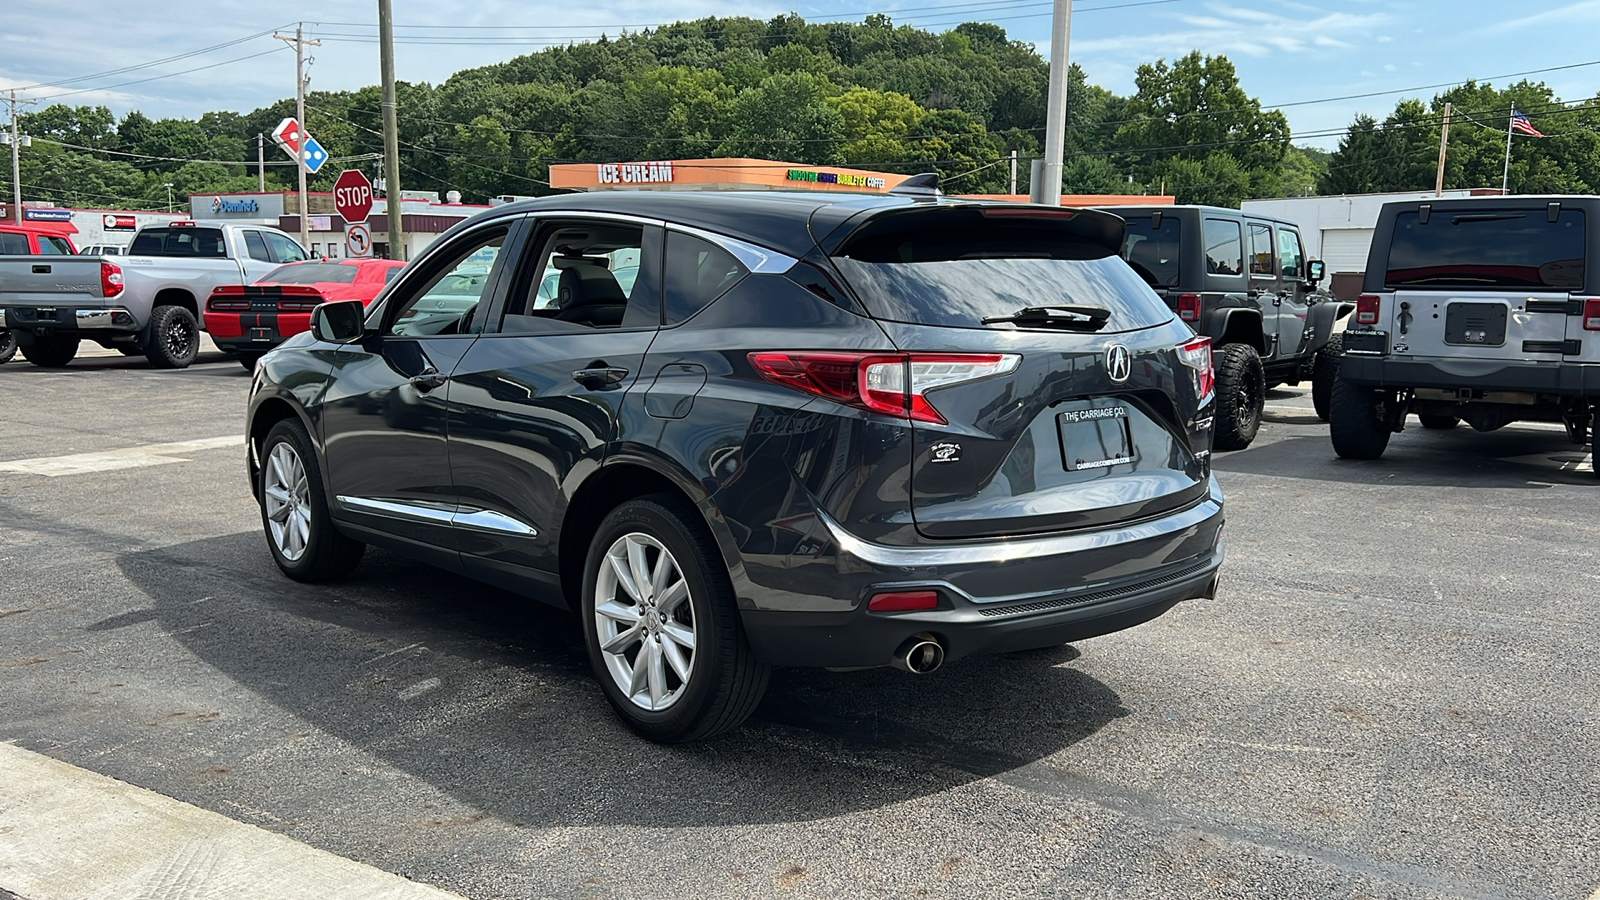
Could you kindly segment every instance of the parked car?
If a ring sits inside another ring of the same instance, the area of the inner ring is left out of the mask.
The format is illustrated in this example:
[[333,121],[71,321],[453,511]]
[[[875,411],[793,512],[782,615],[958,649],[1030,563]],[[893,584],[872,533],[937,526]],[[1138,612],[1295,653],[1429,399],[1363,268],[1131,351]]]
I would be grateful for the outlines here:
[[123,245],[109,244],[93,245],[81,249],[78,253],[88,256],[117,256],[126,255],[127,251],[127,246]]
[[1355,308],[1321,289],[1323,263],[1306,259],[1298,227],[1288,222],[1224,208],[1201,206],[1144,206],[1110,208],[1128,223],[1121,256],[1197,333],[1211,337],[1217,362],[1217,449],[1240,450],[1252,443],[1260,426],[1266,392],[1280,385],[1311,381],[1314,410],[1326,421],[1334,368],[1341,346],[1333,326]]
[[1510,196],[1386,203],[1379,217],[1353,325],[1347,332],[1332,397],[1331,440],[1340,457],[1375,460],[1385,452],[1391,434],[1402,430],[1409,414],[1416,414],[1424,428],[1449,429],[1464,421],[1482,433],[1519,421],[1560,422],[1575,444],[1591,443],[1600,395],[1600,227],[1590,227],[1590,218],[1600,219],[1600,199],[1592,196]]
[[[769,666],[896,667],[920,674],[967,655],[1045,647],[1132,627],[1187,599],[1213,596],[1222,557],[1223,498],[1208,465],[1214,409],[1209,339],[1195,336],[1118,257],[1124,230],[1119,218],[1094,211],[889,196],[608,192],[509,203],[459,224],[411,263],[370,311],[355,301],[317,306],[310,332],[287,340],[258,364],[248,405],[248,467],[272,558],[289,578],[311,582],[340,578],[356,566],[369,542],[578,612],[593,668],[613,708],[639,733],[661,742],[700,738],[738,725],[762,698]],[[537,290],[551,267],[560,271],[557,306],[541,305]],[[629,291],[611,273],[636,254],[639,270]],[[487,279],[476,280],[485,251],[493,257]],[[455,282],[473,275],[471,297]]]
[[129,355],[143,354],[158,368],[185,368],[193,362],[199,352],[201,303],[218,284],[246,284],[284,263],[307,259],[308,255],[288,234],[262,226],[230,224],[200,225],[188,220],[140,229],[131,242],[128,255],[111,258],[75,255],[46,263],[0,259],[0,308],[4,309],[6,327],[16,334],[23,356],[38,366],[65,367],[75,356],[81,341],[85,338]]
[[[55,255],[73,254],[77,252],[69,235],[54,227],[37,223],[0,223],[0,256]],[[4,294],[0,292],[0,364],[8,362],[15,356],[18,344],[15,335],[4,327]]]
[[404,262],[378,259],[308,260],[286,264],[267,273],[251,285],[222,285],[214,289],[205,304],[204,325],[216,347],[234,354],[246,368],[252,369],[263,354],[287,338],[308,329],[311,309],[323,302],[338,300],[357,300],[369,305],[402,268]]

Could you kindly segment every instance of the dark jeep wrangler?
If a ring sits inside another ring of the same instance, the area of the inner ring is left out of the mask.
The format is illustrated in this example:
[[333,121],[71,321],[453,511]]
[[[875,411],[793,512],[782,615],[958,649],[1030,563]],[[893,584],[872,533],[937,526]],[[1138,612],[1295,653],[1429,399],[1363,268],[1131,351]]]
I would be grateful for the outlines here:
[[1332,327],[1355,308],[1319,288],[1323,275],[1323,263],[1306,259],[1297,227],[1287,222],[1228,209],[1204,206],[1134,206],[1108,208],[1127,222],[1122,258],[1200,335],[1211,337],[1215,354],[1217,403],[1214,444],[1220,450],[1244,449],[1253,441],[1260,424],[1266,391],[1283,384],[1296,385],[1309,378],[1317,416],[1326,421],[1341,342]]

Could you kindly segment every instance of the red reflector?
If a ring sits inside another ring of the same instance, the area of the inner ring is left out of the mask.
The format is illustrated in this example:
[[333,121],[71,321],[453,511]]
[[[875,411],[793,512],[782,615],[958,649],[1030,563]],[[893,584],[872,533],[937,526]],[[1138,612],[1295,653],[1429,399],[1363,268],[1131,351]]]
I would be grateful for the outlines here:
[[1600,298],[1585,299],[1582,313],[1585,330],[1600,331]]
[[1199,320],[1201,308],[1201,299],[1199,295],[1190,293],[1179,294],[1177,305],[1177,309],[1181,320],[1187,322],[1195,322]]
[[1378,322],[1380,299],[1377,295],[1362,295],[1358,298],[1356,310],[1356,323],[1363,325],[1373,325]]
[[908,592],[891,592],[875,594],[868,600],[868,611],[885,612],[936,609],[938,605],[938,594],[934,591],[910,591]]

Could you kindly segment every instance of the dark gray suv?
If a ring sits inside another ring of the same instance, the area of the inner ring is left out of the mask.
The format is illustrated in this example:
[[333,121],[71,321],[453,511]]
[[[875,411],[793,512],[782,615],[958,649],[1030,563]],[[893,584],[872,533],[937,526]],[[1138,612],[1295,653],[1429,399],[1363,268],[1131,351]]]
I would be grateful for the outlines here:
[[661,742],[701,738],[738,725],[761,700],[769,666],[896,667],[922,673],[969,654],[1037,648],[1115,631],[1155,618],[1182,600],[1213,595],[1222,554],[1223,500],[1209,467],[1213,396],[1210,351],[1118,257],[1123,223],[1106,213],[929,198],[636,192],[554,197],[502,206],[455,227],[406,268],[366,314],[357,302],[319,306],[312,328],[262,359],[248,402],[249,470],[274,559],[289,577],[313,582],[347,575],[373,543],[577,612],[597,676],[614,708],[641,734]]

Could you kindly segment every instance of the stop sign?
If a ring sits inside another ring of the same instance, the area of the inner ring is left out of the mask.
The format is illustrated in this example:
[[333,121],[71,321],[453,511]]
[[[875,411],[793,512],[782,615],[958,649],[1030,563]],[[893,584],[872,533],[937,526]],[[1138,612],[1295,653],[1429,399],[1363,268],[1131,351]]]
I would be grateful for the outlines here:
[[337,211],[347,223],[362,222],[367,219],[373,204],[373,196],[371,183],[363,173],[357,170],[345,170],[338,176],[334,188],[334,198]]

